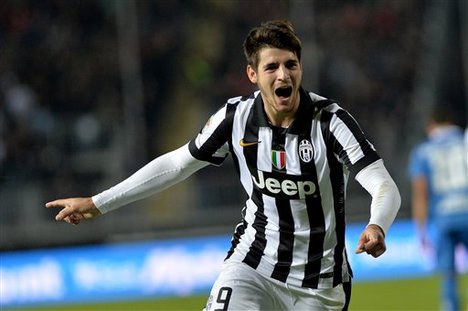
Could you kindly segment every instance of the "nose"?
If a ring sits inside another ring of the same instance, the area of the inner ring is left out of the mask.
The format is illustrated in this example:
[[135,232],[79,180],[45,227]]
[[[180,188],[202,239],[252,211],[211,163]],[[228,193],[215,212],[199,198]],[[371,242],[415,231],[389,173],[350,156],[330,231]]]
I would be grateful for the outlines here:
[[290,74],[288,68],[285,67],[287,66],[281,65],[280,65],[278,69],[278,79],[284,81],[285,81],[289,80],[290,76]]

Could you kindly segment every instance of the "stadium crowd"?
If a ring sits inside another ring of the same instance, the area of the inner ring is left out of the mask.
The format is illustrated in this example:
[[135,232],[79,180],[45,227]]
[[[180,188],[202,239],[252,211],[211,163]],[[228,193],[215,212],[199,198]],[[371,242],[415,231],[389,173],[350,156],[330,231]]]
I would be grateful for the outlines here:
[[[104,185],[109,185],[109,171],[101,167],[117,159],[112,152],[120,140],[115,137],[121,135],[124,112],[121,94],[121,74],[119,68],[119,36],[116,26],[115,1],[7,0],[0,5],[0,189],[2,222],[20,221],[25,209],[41,208],[42,204],[53,197],[95,193]],[[193,106],[202,112],[195,129],[201,127],[206,117],[230,97],[248,93],[253,89],[245,75],[245,61],[242,54],[242,39],[249,28],[260,20],[290,17],[286,14],[297,1],[166,1],[136,1],[140,48],[141,77],[143,82],[145,119],[147,160],[164,151],[161,142],[167,133],[162,128],[178,124],[166,124],[166,115],[181,114],[180,107]],[[386,160],[387,166],[398,181],[406,176],[400,157],[402,151],[398,143],[407,120],[406,110],[411,103],[417,60],[421,53],[421,30],[426,1],[313,1],[314,12],[301,12],[303,18],[313,18],[313,29],[298,29],[315,38],[318,85],[305,85],[310,90],[337,100],[357,117],[361,125]],[[92,163],[91,168],[86,169],[70,159],[81,153],[98,156],[104,150],[110,151],[101,162]],[[41,211],[37,221],[51,217],[46,211]],[[32,197],[33,206],[24,204],[24,197]],[[124,168],[119,177],[130,174]]]

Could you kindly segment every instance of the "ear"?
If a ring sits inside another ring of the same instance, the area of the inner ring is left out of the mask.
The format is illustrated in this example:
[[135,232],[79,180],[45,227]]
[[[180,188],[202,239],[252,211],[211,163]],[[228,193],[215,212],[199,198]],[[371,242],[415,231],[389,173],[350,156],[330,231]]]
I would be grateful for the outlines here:
[[251,82],[256,84],[257,82],[257,74],[253,67],[251,65],[247,65],[246,72],[248,77]]

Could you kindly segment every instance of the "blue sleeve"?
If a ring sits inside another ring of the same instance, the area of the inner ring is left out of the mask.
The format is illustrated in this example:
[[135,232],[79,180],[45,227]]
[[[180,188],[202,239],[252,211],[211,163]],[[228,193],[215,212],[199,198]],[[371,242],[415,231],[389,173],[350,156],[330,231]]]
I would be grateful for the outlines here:
[[425,156],[424,145],[420,145],[414,149],[413,150],[410,155],[409,163],[408,168],[408,173],[411,179],[414,179],[415,177],[422,176],[428,176],[429,174],[428,158]]

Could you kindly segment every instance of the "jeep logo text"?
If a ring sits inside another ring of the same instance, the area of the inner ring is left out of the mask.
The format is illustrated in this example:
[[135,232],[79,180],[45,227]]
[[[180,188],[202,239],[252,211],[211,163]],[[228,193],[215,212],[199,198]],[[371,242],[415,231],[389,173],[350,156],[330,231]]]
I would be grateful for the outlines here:
[[288,175],[258,171],[258,180],[252,175],[252,179],[256,187],[257,187],[265,194],[274,197],[280,197],[291,199],[305,199],[309,195],[316,193],[316,185],[311,180],[303,180],[304,177],[292,175]]

